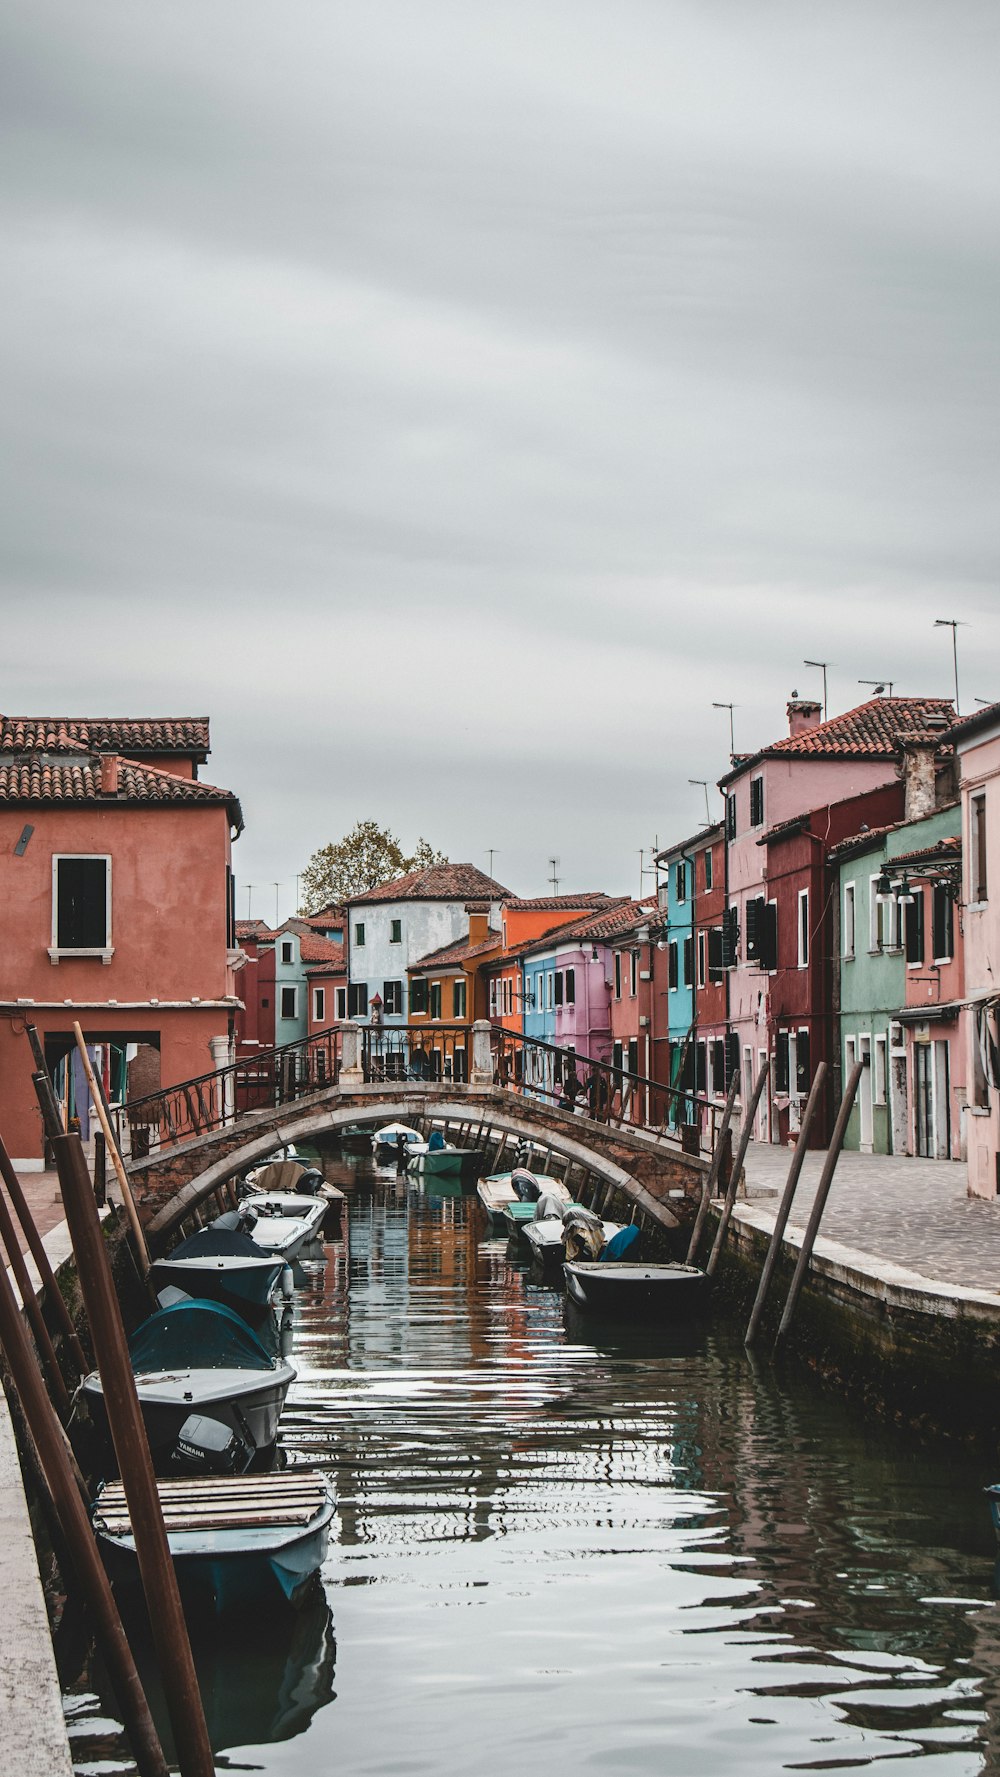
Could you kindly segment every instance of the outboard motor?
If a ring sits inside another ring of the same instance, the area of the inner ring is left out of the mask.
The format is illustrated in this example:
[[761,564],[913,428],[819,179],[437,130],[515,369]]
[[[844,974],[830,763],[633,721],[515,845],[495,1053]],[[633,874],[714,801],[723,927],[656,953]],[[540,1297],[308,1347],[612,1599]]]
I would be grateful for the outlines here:
[[313,1197],[318,1194],[324,1183],[324,1175],[318,1168],[308,1168],[303,1171],[294,1186],[295,1193]]
[[213,1228],[227,1232],[240,1234],[251,1237],[258,1218],[256,1211],[247,1204],[238,1210],[228,1211],[213,1220],[210,1224]]
[[234,1428],[207,1415],[191,1414],[182,1425],[170,1458],[171,1468],[188,1473],[221,1474],[227,1475],[242,1474],[248,1469],[254,1454],[252,1445]]
[[520,1201],[526,1203],[536,1202],[541,1194],[542,1187],[532,1173],[526,1169],[515,1169],[511,1176],[511,1186]]

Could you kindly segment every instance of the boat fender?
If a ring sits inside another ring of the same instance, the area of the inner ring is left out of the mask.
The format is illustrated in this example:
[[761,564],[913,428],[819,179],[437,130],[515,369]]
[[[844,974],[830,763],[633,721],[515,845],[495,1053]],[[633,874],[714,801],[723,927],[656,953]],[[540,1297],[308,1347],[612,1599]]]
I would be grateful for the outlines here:
[[294,1296],[294,1280],[292,1267],[286,1264],[282,1269],[280,1281],[280,1286],[282,1297],[289,1302]]

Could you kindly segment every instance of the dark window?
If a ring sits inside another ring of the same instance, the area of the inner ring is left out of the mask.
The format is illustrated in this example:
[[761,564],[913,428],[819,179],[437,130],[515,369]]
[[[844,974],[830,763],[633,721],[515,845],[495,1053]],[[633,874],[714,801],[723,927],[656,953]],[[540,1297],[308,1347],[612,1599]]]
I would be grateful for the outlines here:
[[762,775],[751,779],[750,785],[750,825],[755,828],[764,824],[764,785]]
[[616,1041],[613,1045],[612,1065],[615,1072],[621,1074],[623,1063],[623,1046],[620,1041]]
[[795,1086],[797,1094],[804,1095],[808,1093],[811,1077],[810,1054],[810,1035],[808,1029],[800,1028],[797,1034],[796,1057],[796,1079]]
[[698,1041],[695,1047],[696,1064],[695,1083],[695,1092],[704,1095],[707,1090],[707,1044],[703,1041]]
[[676,941],[670,941],[668,945],[668,987],[675,990],[678,986],[678,945]]
[[789,1090],[789,1033],[785,1030],[779,1030],[776,1034],[775,1057],[775,1091],[781,1094],[787,1094]]
[[971,900],[975,903],[985,903],[988,898],[987,871],[987,824],[985,792],[979,792],[970,797],[970,888]]
[[314,1022],[321,1025],[325,1022],[325,990],[318,987],[314,989]]
[[717,982],[722,979],[724,967],[724,932],[722,927],[709,929],[708,938],[708,972],[710,981]]
[[712,1044],[712,1086],[714,1094],[723,1091],[723,1082],[725,1078],[725,1043],[723,1039],[715,1039]]
[[723,950],[722,965],[724,969],[734,968],[736,964],[736,955],[739,939],[739,926],[736,906],[725,909],[723,916]]
[[345,988],[336,988],[336,1017],[338,1021],[344,1020],[347,1015],[347,993]]
[[355,943],[356,947],[364,947],[365,943],[365,927],[363,922],[357,922],[354,928]]
[[283,941],[281,947],[281,958],[282,964],[287,965],[293,963],[294,953],[294,947],[292,941]]
[[290,987],[282,987],[280,991],[280,1016],[284,1019],[295,1019],[297,1015],[297,989],[293,986]]
[[367,983],[353,983],[348,986],[348,1018],[363,1017],[367,1015],[368,1007]]
[[686,862],[682,860],[675,865],[675,897],[678,903],[685,903],[687,896],[687,869]]
[[622,983],[621,955],[620,951],[615,951],[614,956],[614,995],[616,999],[621,999]]
[[554,1003],[557,1008],[563,1006],[564,986],[564,979],[562,971],[556,971],[554,981]]
[[905,907],[905,923],[906,957],[908,962],[918,964],[924,962],[925,946],[924,897],[923,889],[912,890],[914,900]]
[[933,890],[933,911],[932,916],[933,956],[934,960],[952,959],[954,953],[953,928],[953,903],[947,886],[943,884],[935,884]]
[[102,857],[62,857],[57,859],[57,895],[56,948],[69,950],[104,949],[108,944],[108,872],[110,859]]
[[760,969],[769,970],[777,967],[777,936],[776,905],[767,902],[763,897],[755,897],[746,903],[746,956],[748,961],[755,962]]
[[425,977],[416,977],[411,980],[410,993],[410,1008],[412,1013],[426,1013],[428,1006],[428,983]]
[[430,984],[429,997],[429,1015],[431,1019],[440,1019],[442,1014],[441,1009],[442,997],[440,981]]
[[710,848],[703,853],[704,863],[704,886],[706,891],[712,890],[713,884],[713,855]]
[[687,935],[683,941],[683,972],[685,985],[694,985],[694,942],[693,935]]
[[736,799],[735,794],[727,794],[726,799],[725,835],[727,840],[733,840],[736,836]]
[[390,943],[394,944],[402,942],[402,924],[401,919],[393,919],[390,923]]
[[634,1075],[638,1075],[639,1071],[638,1056],[638,1040],[633,1038],[629,1040],[628,1051],[628,1071]]
[[401,1014],[403,1010],[403,989],[401,980],[388,980],[383,982],[383,1009],[385,1014]]
[[231,867],[227,864],[226,869],[226,939],[227,949],[233,950],[236,946],[236,888],[235,881]]
[[270,1001],[268,997],[262,997],[261,1002],[262,1008],[269,1008],[270,1004]]
[[734,1073],[738,1081],[740,1076],[740,1040],[737,1032],[732,1031],[727,1034],[726,1041],[726,1088],[728,1092]]
[[454,979],[452,986],[452,1015],[457,1020],[464,1019],[466,1015],[467,996],[466,989],[466,979],[463,977]]
[[567,968],[565,972],[565,1005],[575,1005],[575,968]]

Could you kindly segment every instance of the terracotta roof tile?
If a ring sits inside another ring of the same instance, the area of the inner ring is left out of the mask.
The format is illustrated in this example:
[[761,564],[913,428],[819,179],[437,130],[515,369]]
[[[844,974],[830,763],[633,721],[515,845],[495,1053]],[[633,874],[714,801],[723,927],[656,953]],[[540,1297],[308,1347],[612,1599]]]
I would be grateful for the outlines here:
[[653,902],[648,907],[623,897],[611,901],[610,905],[587,914],[579,920],[553,927],[539,936],[526,941],[505,951],[504,961],[575,939],[585,942],[594,942],[621,936],[632,926],[649,917]]
[[265,921],[260,919],[249,919],[235,921],[235,932],[238,940],[257,938],[258,940],[273,939],[275,935],[270,929]]
[[0,803],[30,804],[51,803],[148,805],[167,802],[194,805],[227,804],[234,826],[243,827],[240,804],[230,791],[121,758],[119,763],[117,792],[108,793],[101,791],[101,762],[89,756],[53,757],[39,751],[20,759],[0,760]]
[[204,758],[210,750],[209,718],[147,718],[143,717],[95,718],[50,717],[46,716],[22,717],[0,715],[0,753],[19,753],[40,750],[50,752],[88,752],[96,750],[115,750],[128,754],[142,752],[196,754]]
[[770,756],[892,758],[906,741],[926,741],[944,745],[950,742],[950,730],[955,722],[953,700],[937,698],[877,697],[852,710],[793,736],[787,736],[762,748],[756,753],[739,756],[730,772],[720,779],[720,784],[726,784],[756,761]]
[[345,946],[312,933],[299,935],[300,955],[303,962],[308,965],[325,965],[329,968],[346,969]]
[[490,929],[486,937],[472,944],[465,937],[426,955],[410,966],[409,972],[417,970],[422,972],[430,968],[441,968],[459,964],[485,954],[501,945],[502,939],[500,932]]
[[589,891],[575,895],[571,894],[529,898],[511,897],[504,902],[504,910],[521,911],[568,911],[603,907],[616,903],[618,898],[610,896],[602,891]]
[[356,906],[378,902],[409,900],[465,900],[480,897],[501,901],[509,897],[509,890],[486,875],[470,863],[453,864],[449,863],[411,872],[351,898],[350,905]]

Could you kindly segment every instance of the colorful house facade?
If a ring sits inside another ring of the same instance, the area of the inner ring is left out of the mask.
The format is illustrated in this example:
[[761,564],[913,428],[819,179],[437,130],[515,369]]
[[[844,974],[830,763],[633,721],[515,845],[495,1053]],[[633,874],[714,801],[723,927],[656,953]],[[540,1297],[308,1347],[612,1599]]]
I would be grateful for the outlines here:
[[353,898],[344,909],[348,965],[347,1017],[369,1024],[371,1003],[378,995],[384,1029],[405,1029],[410,1016],[409,984],[411,969],[425,957],[468,936],[468,903],[485,906],[491,926],[498,926],[500,906],[510,892],[471,864],[445,864],[410,873]]
[[1000,703],[994,703],[957,725],[953,732],[959,764],[963,850],[962,920],[964,937],[964,992],[968,1005],[965,1020],[966,1071],[968,1105],[967,1128],[968,1183],[971,1194],[991,1198],[1000,1195],[1000,952]]

